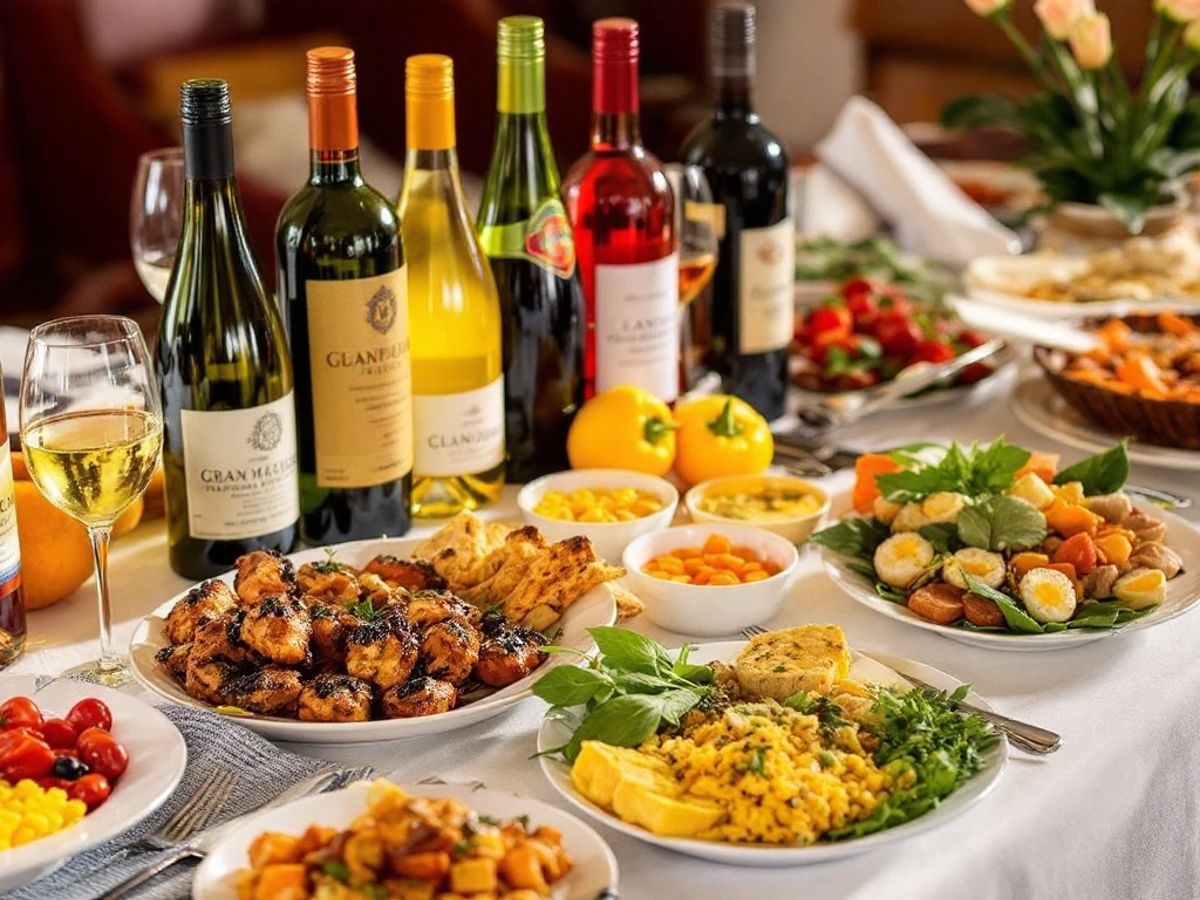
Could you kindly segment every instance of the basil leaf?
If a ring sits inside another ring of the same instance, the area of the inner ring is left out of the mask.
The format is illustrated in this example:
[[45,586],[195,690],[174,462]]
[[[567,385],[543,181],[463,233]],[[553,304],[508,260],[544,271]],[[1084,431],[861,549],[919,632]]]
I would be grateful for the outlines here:
[[[1008,443],[1002,437],[987,445],[975,444],[965,449],[955,442],[951,442],[940,462],[921,464],[900,472],[880,474],[876,478],[876,484],[887,499],[898,502],[919,499],[937,492],[956,492],[972,497],[998,493],[1014,484],[1016,472],[1027,462],[1031,455],[1029,451]],[[915,458],[902,452],[896,459],[904,463]]]
[[1047,524],[1044,515],[1029,504],[1015,497],[997,495],[989,497],[974,505],[966,507],[960,512],[958,520],[958,534],[962,541],[969,546],[996,551],[1013,551],[1031,548],[1041,543],[1047,532]]
[[860,559],[850,559],[844,562],[847,569],[865,578],[871,582],[877,581],[877,574],[872,563],[866,560]]
[[1044,632],[1044,627],[1018,606],[1016,602],[1006,594],[987,585],[963,569],[962,574],[967,584],[969,592],[979,597],[993,601],[998,605],[1010,629],[1017,632],[1033,634]]
[[858,517],[849,517],[812,535],[810,540],[843,555],[865,559],[871,559],[877,546],[890,536],[890,528],[874,518]]
[[637,672],[617,674],[614,679],[615,688],[622,693],[629,694],[657,694],[674,686],[671,682],[658,676]]
[[1012,486],[1015,482],[1015,475],[1029,460],[1032,454],[1026,449],[1007,443],[1003,438],[999,438],[986,447],[977,449],[973,447],[971,482],[968,490],[964,491],[969,497],[987,493],[998,493]]
[[677,663],[671,668],[674,674],[689,681],[700,684],[708,684],[712,682],[714,675],[712,668],[706,665],[686,663]]
[[601,688],[612,685],[612,680],[606,675],[595,670],[568,665],[561,665],[550,670],[535,682],[531,689],[533,694],[554,706],[575,706],[587,703]]
[[1075,481],[1081,482],[1085,496],[1093,496],[1114,493],[1122,488],[1129,476],[1130,466],[1127,452],[1126,441],[1122,440],[1119,444],[1102,453],[1086,458],[1059,472],[1053,482],[1060,485]]
[[672,665],[669,655],[661,645],[645,636],[627,629],[613,626],[599,626],[588,629],[603,657],[603,664],[608,667],[652,674],[659,674],[669,670]]
[[673,725],[677,725],[684,714],[694,708],[701,701],[701,693],[687,688],[677,688],[652,696],[643,699],[655,709],[661,718]]
[[947,522],[939,522],[926,525],[918,529],[918,533],[932,544],[936,552],[940,554],[950,554],[961,548],[964,542],[960,537],[959,530],[955,524]]

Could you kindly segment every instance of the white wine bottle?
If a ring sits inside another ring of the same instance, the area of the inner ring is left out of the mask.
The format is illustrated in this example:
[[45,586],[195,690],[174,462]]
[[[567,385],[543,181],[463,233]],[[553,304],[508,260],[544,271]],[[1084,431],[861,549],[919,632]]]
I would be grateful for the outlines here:
[[238,556],[255,549],[293,550],[299,533],[296,439],[291,365],[280,311],[266,289],[260,268],[248,240],[234,173],[229,90],[224,80],[193,79],[181,87],[181,115],[186,185],[181,239],[165,298],[155,360],[164,414],[163,455],[170,563],[176,572],[188,578],[207,578],[230,568]]
[[409,280],[410,336],[413,390],[414,450],[412,509],[415,516],[446,516],[496,500],[503,488],[505,461],[504,404],[500,305],[496,286],[464,199],[456,154],[452,60],[444,55],[425,54],[409,57],[406,64],[406,118],[408,147],[404,180],[398,202]]

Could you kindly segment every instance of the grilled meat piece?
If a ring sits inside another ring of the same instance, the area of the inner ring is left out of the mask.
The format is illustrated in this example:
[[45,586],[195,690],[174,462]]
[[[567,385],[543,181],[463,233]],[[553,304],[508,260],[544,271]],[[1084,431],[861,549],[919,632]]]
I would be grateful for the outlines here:
[[268,660],[283,665],[301,665],[310,661],[309,644],[312,632],[311,618],[308,607],[296,597],[285,594],[273,594],[262,597],[257,605],[247,611],[241,629],[241,637],[244,643]]
[[479,627],[483,615],[478,608],[447,591],[430,591],[414,592],[408,599],[407,614],[409,622],[413,627],[422,628],[453,618],[473,627]]
[[325,605],[315,605],[310,608],[310,617],[312,625],[312,633],[310,645],[314,663],[319,667],[342,667],[346,656],[346,643],[349,632],[362,623],[360,619],[341,607]]
[[319,675],[303,688],[299,697],[299,719],[307,721],[345,722],[358,721],[370,720],[373,697],[372,687],[366,682],[351,676],[332,673]]
[[420,559],[402,559],[388,555],[380,555],[371,560],[364,568],[364,572],[375,574],[392,587],[401,587],[409,591],[432,590],[444,590],[447,586],[445,579],[438,575],[430,562]]
[[192,648],[191,643],[165,647],[156,652],[155,658],[173,678],[181,684],[186,682],[187,667]]
[[411,630],[398,619],[384,615],[355,627],[347,634],[345,665],[348,674],[372,682],[385,690],[404,681],[409,677],[417,663],[419,652],[419,645]]
[[361,600],[368,601],[377,609],[392,603],[401,601],[407,596],[407,592],[402,588],[391,586],[376,574],[364,571],[358,576]]
[[192,645],[191,659],[206,662],[214,660],[237,664],[253,660],[253,652],[242,639],[242,627],[246,612],[240,608],[214,619],[205,622],[197,628]]
[[262,714],[295,715],[302,686],[300,676],[296,671],[278,666],[266,666],[236,673],[226,678],[222,687],[224,703]]
[[184,684],[186,693],[193,698],[216,705],[220,705],[226,702],[225,685],[243,670],[237,665],[223,660],[202,660],[193,652],[187,661]]
[[228,585],[218,579],[211,579],[196,586],[175,604],[167,616],[164,630],[169,641],[175,645],[185,644],[193,640],[197,628],[205,622],[218,617],[237,608],[238,600]]
[[445,712],[453,709],[457,699],[457,688],[448,682],[429,677],[421,676],[390,688],[381,695],[381,710],[386,718],[404,718],[425,716]]
[[467,680],[479,658],[480,638],[478,631],[468,624],[452,617],[444,621],[433,624],[424,630],[420,646],[420,660],[423,672],[434,678],[449,682],[457,687]]
[[474,672],[476,679],[482,683],[494,687],[504,687],[525,677],[544,661],[546,655],[541,649],[548,639],[539,632],[523,627],[506,624],[492,629],[482,642]]
[[296,579],[291,561],[275,550],[257,550],[239,557],[236,562],[235,591],[243,604],[254,606],[263,598],[270,595],[293,593],[296,587]]
[[315,602],[343,605],[355,602],[359,599],[360,586],[353,569],[331,560],[317,563],[307,563],[301,566],[296,575],[296,584],[303,597],[310,605]]

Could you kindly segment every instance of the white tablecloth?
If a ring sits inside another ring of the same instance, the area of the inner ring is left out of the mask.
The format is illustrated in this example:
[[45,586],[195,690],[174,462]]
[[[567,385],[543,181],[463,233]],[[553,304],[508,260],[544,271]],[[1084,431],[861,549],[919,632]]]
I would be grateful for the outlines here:
[[[845,597],[822,574],[815,553],[806,552],[796,589],[774,625],[835,621],[843,626],[852,644],[917,659],[968,680],[1001,711],[1061,732],[1063,749],[1044,760],[1014,752],[1011,765],[995,791],[967,814],[926,835],[846,861],[784,870],[751,870],[708,863],[658,849],[597,825],[619,859],[623,900],[762,898],[1048,898],[1180,900],[1200,895],[1200,618],[1195,612],[1163,626],[1057,652],[1026,654],[975,649],[873,614]],[[533,698],[505,715],[455,733],[410,741],[346,747],[296,745],[292,749],[346,763],[369,763],[403,781],[438,776],[448,781],[474,780],[564,806],[530,758],[543,703]],[[877,448],[916,438],[989,439],[999,433],[1028,446],[1051,447],[1016,423],[1001,389],[985,398],[874,418],[844,434],[847,444]],[[111,559],[116,639],[124,644],[141,615],[187,585],[167,568],[163,523],[150,523],[117,542]],[[31,615],[29,652],[12,670],[55,673],[96,654],[94,600],[89,583],[71,599]],[[1200,475],[1134,467],[1133,480],[1200,498]],[[674,646],[687,639],[643,624],[635,626]],[[511,490],[493,515],[514,516]],[[850,483],[843,472],[826,485],[839,490]],[[1081,454],[1059,446],[1069,460]]]

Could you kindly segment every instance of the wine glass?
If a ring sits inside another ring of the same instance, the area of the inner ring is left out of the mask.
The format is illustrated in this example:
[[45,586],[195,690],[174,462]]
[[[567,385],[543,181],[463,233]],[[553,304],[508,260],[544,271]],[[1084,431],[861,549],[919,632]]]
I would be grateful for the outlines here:
[[163,302],[174,260],[181,230],[184,193],[183,155],[181,148],[172,147],[146,152],[139,157],[136,177],[131,198],[130,223],[130,241],[135,268],[146,289],[159,303]]
[[33,481],[49,502],[87,527],[92,542],[99,611],[100,655],[98,661],[68,671],[76,679],[117,687],[129,681],[130,673],[113,649],[107,569],[112,524],[141,495],[158,465],[163,425],[159,396],[151,369],[150,357],[137,324],[126,317],[99,315],[55,319],[33,329],[28,340],[20,396],[20,431],[25,460]]
[[707,300],[695,302],[711,279],[716,267],[718,255],[718,242],[724,220],[724,206],[714,203],[712,191],[702,169],[694,165],[668,164],[664,169],[675,196],[675,230],[678,248],[681,350],[681,389],[686,390],[693,386],[694,380],[711,340],[711,316]]

